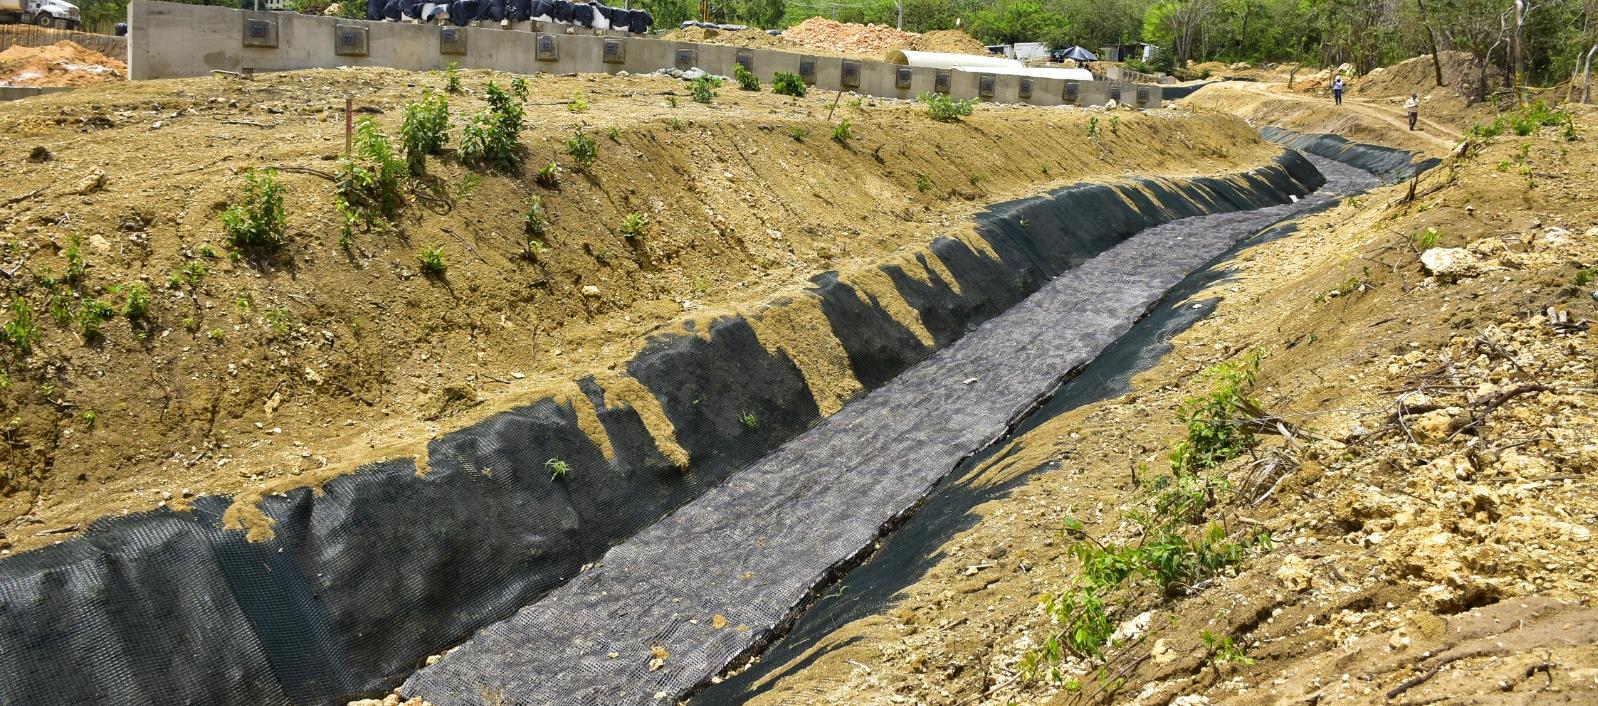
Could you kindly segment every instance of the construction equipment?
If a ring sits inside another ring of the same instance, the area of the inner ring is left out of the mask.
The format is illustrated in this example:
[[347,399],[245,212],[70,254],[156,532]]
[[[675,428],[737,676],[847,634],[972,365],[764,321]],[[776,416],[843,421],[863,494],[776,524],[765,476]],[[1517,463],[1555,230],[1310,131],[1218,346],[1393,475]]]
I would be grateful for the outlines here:
[[52,27],[60,29],[76,29],[81,23],[80,9],[76,6],[63,0],[0,0],[0,24],[32,24],[42,27]]

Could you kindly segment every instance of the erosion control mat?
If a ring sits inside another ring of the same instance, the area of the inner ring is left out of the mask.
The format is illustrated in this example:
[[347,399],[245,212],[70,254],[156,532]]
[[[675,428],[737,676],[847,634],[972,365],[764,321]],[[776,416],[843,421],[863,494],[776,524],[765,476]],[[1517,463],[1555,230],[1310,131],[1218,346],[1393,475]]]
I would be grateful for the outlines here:
[[[1229,179],[1198,179],[1183,185],[1149,181],[1136,186],[1086,186],[995,208],[984,218],[983,231],[994,246],[1023,254],[1033,272],[1060,273],[1037,293],[874,391],[607,553],[595,566],[508,619],[483,629],[465,645],[409,679],[401,691],[443,706],[490,704],[647,704],[679,698],[741,656],[757,649],[810,598],[813,588],[850,561],[920,500],[966,456],[1003,435],[1029,408],[1128,329],[1169,287],[1255,229],[1228,225],[1253,222],[1260,207],[1298,208],[1275,205],[1320,186],[1323,178],[1304,157],[1288,152],[1276,166]],[[1033,233],[1062,229],[1087,242],[1131,235],[1154,225],[1217,212],[1196,227],[1148,230],[1090,259],[1056,247]]]
[[1272,126],[1260,128],[1261,136],[1269,141],[1357,167],[1376,175],[1388,183],[1406,180],[1440,163],[1436,158],[1421,159],[1412,151],[1348,141],[1340,136],[1328,134],[1307,134]]
[[[267,497],[256,506],[223,496],[197,498],[189,511],[163,510],[96,522],[83,536],[0,563],[0,704],[330,704],[388,689],[435,654],[494,624],[451,658],[413,678],[412,687],[441,703],[479,703],[486,685],[520,703],[612,703],[649,701],[657,691],[680,694],[751,646],[802,601],[806,591],[916,500],[962,456],[999,435],[1019,410],[1116,337],[1167,286],[1230,242],[1220,234],[1118,248],[1134,233],[1179,218],[1275,205],[1317,187],[1322,177],[1304,157],[1288,152],[1275,165],[1233,177],[1079,186],[993,210],[976,248],[949,237],[929,250],[943,268],[882,268],[921,325],[913,331],[878,302],[832,274],[818,276],[811,291],[862,386],[885,386],[806,433],[822,417],[804,377],[788,354],[763,347],[749,319],[724,316],[691,333],[659,336],[625,367],[656,401],[675,438],[654,437],[639,410],[610,402],[600,381],[583,380],[577,399],[545,399],[432,441],[425,464],[406,458],[372,465],[321,486]],[[1006,326],[980,329],[964,353],[939,356],[903,378],[894,377],[1063,274],[1047,297],[1016,310]],[[514,613],[575,576],[576,584]],[[655,646],[670,654],[651,672]],[[548,464],[557,458],[571,470],[557,475]],[[245,518],[249,533],[225,528]],[[598,431],[579,421],[597,413]]]
[[[1312,156],[1328,183],[1294,207],[1292,220],[1279,222],[1281,207],[1254,211],[1248,223],[1231,223],[1228,227],[1244,232],[1269,224],[1189,275],[1162,297],[1156,308],[1092,360],[1002,439],[964,462],[942,481],[904,525],[883,540],[869,559],[832,582],[844,589],[821,588],[827,599],[817,601],[796,620],[789,631],[761,653],[759,661],[693,697],[693,706],[734,706],[762,694],[775,703],[800,703],[808,692],[771,692],[780,680],[802,673],[812,674],[822,655],[851,647],[856,634],[847,630],[852,621],[883,613],[895,603],[895,595],[922,579],[941,557],[940,547],[977,520],[972,510],[979,505],[1006,495],[1033,475],[1059,462],[1053,461],[1005,476],[1003,482],[992,482],[992,470],[1026,458],[1027,433],[1073,409],[1127,392],[1133,375],[1152,368],[1171,348],[1169,340],[1214,310],[1218,299],[1191,300],[1194,296],[1232,276],[1231,259],[1247,248],[1291,233],[1301,217],[1335,205],[1341,197],[1360,193],[1380,183],[1373,175],[1353,167]],[[1156,228],[1198,230],[1217,217],[1201,217]]]

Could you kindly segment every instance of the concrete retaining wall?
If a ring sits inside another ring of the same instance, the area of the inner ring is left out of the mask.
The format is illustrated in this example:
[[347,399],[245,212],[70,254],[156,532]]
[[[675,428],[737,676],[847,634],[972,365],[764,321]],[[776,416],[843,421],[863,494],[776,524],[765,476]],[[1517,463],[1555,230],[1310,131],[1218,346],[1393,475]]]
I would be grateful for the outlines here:
[[[682,42],[533,22],[514,23],[511,29],[361,21],[279,12],[255,12],[145,0],[135,0],[129,7],[130,37],[127,56],[131,80],[202,76],[214,70],[278,71],[346,66],[381,66],[412,70],[436,70],[454,60],[463,68],[491,69],[520,73],[647,73],[666,67],[697,68],[729,77],[741,58],[762,81],[769,82],[777,70],[799,73],[821,90],[848,90],[876,97],[909,99],[940,88],[939,73],[948,74],[946,85],[951,97],[1040,105],[1103,104],[1119,91],[1122,102],[1135,103],[1141,90],[1143,107],[1160,107],[1160,87],[1118,82],[1080,82],[901,66],[875,61],[804,55],[799,53]],[[1074,101],[1066,85],[1075,84]],[[814,69],[804,73],[802,63]]]
[[32,87],[0,86],[0,101],[11,101],[49,93],[61,92],[74,90],[74,87]]

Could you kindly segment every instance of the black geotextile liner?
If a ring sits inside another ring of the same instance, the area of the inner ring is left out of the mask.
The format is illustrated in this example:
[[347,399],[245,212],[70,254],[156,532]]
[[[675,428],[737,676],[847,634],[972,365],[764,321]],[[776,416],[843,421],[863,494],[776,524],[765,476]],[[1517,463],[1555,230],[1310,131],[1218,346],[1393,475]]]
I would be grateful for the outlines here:
[[[907,302],[938,300],[929,328],[935,337],[956,336],[956,311],[977,318],[991,310],[978,305],[984,280],[1012,298],[1040,284],[1040,290],[916,365],[902,325],[875,314],[859,293],[829,277],[817,278],[817,291],[861,378],[887,382],[610,550],[596,565],[505,620],[486,627],[457,650],[411,677],[401,690],[442,706],[669,703],[759,644],[835,569],[846,564],[970,453],[1001,435],[1026,409],[1128,328],[1165,290],[1240,238],[1308,203],[1277,205],[1321,182],[1320,173],[1301,155],[1287,153],[1278,166],[1230,179],[1196,179],[1181,187],[1162,182],[1069,188],[1047,197],[998,206],[981,218],[983,234],[1004,267],[951,268],[961,293],[938,278],[905,287]],[[1070,245],[1103,250],[1093,258],[1071,251]],[[1220,214],[1145,228],[1208,211]]]
[[1187,97],[1207,86],[1218,81],[1205,81],[1186,85],[1178,86],[1170,85],[1161,87],[1161,96],[1163,101],[1172,101],[1182,99]]
[[[811,665],[824,654],[861,646],[857,638],[840,638],[834,633],[853,621],[881,614],[893,607],[901,591],[919,581],[946,556],[941,549],[948,541],[980,520],[973,507],[1007,495],[1033,474],[1058,462],[1011,474],[1008,480],[996,485],[984,481],[986,469],[1005,467],[1007,458],[1029,443],[1050,443],[1050,438],[1029,439],[1026,434],[1068,411],[1130,391],[1131,377],[1154,367],[1171,348],[1170,340],[1213,311],[1222,297],[1193,298],[1231,276],[1233,259],[1247,248],[1292,234],[1303,217],[1337,205],[1343,196],[1359,193],[1380,184],[1379,179],[1357,168],[1314,157],[1328,184],[1302,201],[1289,220],[1272,223],[1275,213],[1259,213],[1258,225],[1269,224],[1188,275],[1161,298],[1152,311],[1074,375],[1003,438],[969,458],[943,479],[905,523],[884,538],[866,561],[818,588],[827,597],[810,605],[777,640],[760,652],[760,660],[691,697],[690,706],[729,706],[745,703]],[[806,694],[791,694],[788,703],[807,703]],[[831,586],[846,586],[846,590],[835,594]],[[1251,222],[1244,230],[1259,227]]]
[[[253,544],[219,526],[230,497],[203,497],[188,512],[157,511],[97,522],[82,537],[0,561],[0,704],[332,704],[389,689],[432,655],[513,614],[607,555],[606,551],[745,468],[771,468],[761,457],[818,423],[819,413],[800,371],[786,355],[761,348],[748,322],[729,316],[694,334],[658,336],[625,367],[658,399],[690,461],[684,470],[663,457],[634,410],[604,405],[605,392],[592,379],[580,382],[615,451],[611,459],[579,428],[572,404],[544,399],[431,441],[424,474],[411,458],[373,464],[323,485],[267,498],[259,506],[274,523],[274,539]],[[1206,211],[1231,211],[1277,203],[1320,184],[1318,171],[1290,151],[1274,166],[1232,178],[1067,188],[1049,197],[1001,205],[984,218],[981,231],[997,260],[948,238],[931,245],[957,282],[929,281],[884,268],[933,335],[935,346],[924,346],[900,323],[836,277],[818,276],[813,289],[863,383],[875,388],[1068,270],[1147,226]],[[737,525],[790,506],[812,490],[811,480],[749,474],[768,483],[762,502],[720,508],[729,527],[699,526],[700,540],[721,539]],[[665,555],[653,597],[694,594],[696,567],[712,560]],[[905,432],[895,442],[928,447],[927,468],[945,464],[946,440]],[[704,658],[674,662],[673,685],[686,679],[682,667],[709,673],[721,665]],[[742,612],[738,622],[768,627],[787,607]],[[569,620],[545,624],[554,643],[584,634]],[[855,429],[862,450],[894,424]],[[970,429],[991,428],[993,410],[972,408]],[[846,543],[877,518],[834,527]],[[919,489],[886,476],[883,489],[911,498]],[[544,466],[552,457],[564,460],[572,471],[555,480]],[[606,666],[583,663],[596,684],[605,684]],[[1106,293],[1106,306],[1127,296],[1118,289]],[[956,393],[994,392],[982,383]],[[854,463],[840,455],[837,470]],[[817,537],[817,548],[838,545]],[[582,576],[605,576],[603,566]]]
[[1421,158],[1417,152],[1370,144],[1351,142],[1338,135],[1301,133],[1283,128],[1267,126],[1260,128],[1261,137],[1269,141],[1357,167],[1378,176],[1388,183],[1406,180],[1439,164],[1441,160],[1434,158]]

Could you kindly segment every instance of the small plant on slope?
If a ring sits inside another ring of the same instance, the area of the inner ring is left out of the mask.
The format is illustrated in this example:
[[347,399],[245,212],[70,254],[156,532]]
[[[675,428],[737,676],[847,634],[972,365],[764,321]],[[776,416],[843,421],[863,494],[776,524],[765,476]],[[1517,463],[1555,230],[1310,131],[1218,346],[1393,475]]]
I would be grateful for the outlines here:
[[407,170],[406,164],[396,157],[391,143],[376,122],[369,118],[362,118],[357,122],[354,154],[344,157],[337,178],[338,207],[345,220],[343,240],[347,241],[356,222],[362,222],[368,230],[376,226],[385,226],[388,221],[398,216],[405,204],[403,177]]
[[418,253],[417,258],[423,272],[431,277],[442,278],[446,272],[447,268],[442,245],[436,244],[424,249]]
[[574,167],[578,172],[588,173],[597,158],[597,147],[594,141],[582,133],[581,129],[576,129],[570,137],[566,140],[565,144],[568,154],[574,160]]
[[452,61],[446,65],[443,73],[445,80],[445,90],[449,93],[460,93],[462,88],[459,65],[458,62]]
[[965,116],[970,116],[973,112],[976,99],[953,100],[943,93],[927,92],[919,95],[918,100],[927,105],[929,117],[940,122],[949,122],[956,121]]
[[832,139],[840,144],[847,145],[850,140],[854,138],[851,121],[846,118],[837,123],[832,132]]
[[282,187],[276,180],[277,172],[272,169],[258,170],[250,169],[245,172],[246,185],[242,198],[222,213],[221,220],[230,240],[235,247],[244,250],[250,249],[275,250],[286,242],[286,214],[283,203]]
[[715,89],[719,87],[720,81],[707,75],[696,77],[690,84],[691,96],[696,103],[710,104],[717,95]]
[[648,223],[647,218],[644,214],[637,212],[631,212],[625,216],[620,229],[622,236],[630,241],[636,241],[641,239]]
[[560,181],[559,175],[560,169],[556,162],[551,161],[539,170],[535,176],[535,182],[543,187],[551,189],[558,188]]
[[570,471],[570,467],[567,462],[557,457],[549,459],[545,461],[545,468],[551,475],[552,480],[559,479],[567,475]]

